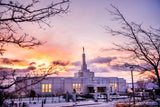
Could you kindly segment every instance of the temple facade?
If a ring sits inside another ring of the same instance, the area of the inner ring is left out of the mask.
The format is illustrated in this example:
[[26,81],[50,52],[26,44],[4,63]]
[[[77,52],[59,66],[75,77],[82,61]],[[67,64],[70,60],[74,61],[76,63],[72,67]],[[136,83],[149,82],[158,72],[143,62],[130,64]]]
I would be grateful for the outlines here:
[[[37,94],[42,95],[58,94],[62,94],[68,92],[72,93],[74,89],[76,92],[77,93],[96,93],[94,92],[101,93],[105,93],[109,92],[111,93],[122,92],[126,92],[126,80],[122,78],[114,77],[95,77],[94,72],[93,72],[88,69],[87,68],[87,64],[86,64],[84,48],[83,47],[82,60],[81,69],[73,75],[75,76],[73,77],[48,77],[37,84],[29,87],[29,89],[34,90]],[[30,82],[29,80],[28,82]]]

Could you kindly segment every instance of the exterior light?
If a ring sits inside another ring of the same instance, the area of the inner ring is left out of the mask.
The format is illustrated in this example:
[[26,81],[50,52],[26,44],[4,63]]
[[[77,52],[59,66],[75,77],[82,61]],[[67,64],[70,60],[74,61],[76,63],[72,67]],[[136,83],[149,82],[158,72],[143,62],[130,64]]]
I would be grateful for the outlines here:
[[131,74],[132,83],[133,95],[133,102],[135,105],[135,100],[134,87],[133,74],[133,70],[134,70],[133,66],[130,66]]
[[130,66],[130,70],[133,71],[133,66]]

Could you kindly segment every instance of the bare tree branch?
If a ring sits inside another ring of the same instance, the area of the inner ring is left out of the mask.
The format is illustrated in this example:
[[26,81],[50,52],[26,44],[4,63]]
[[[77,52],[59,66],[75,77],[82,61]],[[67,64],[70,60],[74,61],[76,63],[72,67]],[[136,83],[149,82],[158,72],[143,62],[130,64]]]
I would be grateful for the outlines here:
[[30,23],[39,23],[37,24],[43,23],[47,25],[48,26],[50,26],[48,22],[47,24],[47,19],[51,17],[55,16],[62,13],[67,13],[67,11],[69,7],[69,0],[62,0],[55,2],[50,3],[48,6],[44,7],[36,7],[40,1],[38,0],[30,0],[26,2],[21,1],[17,0],[12,0],[8,1],[2,0],[0,2],[0,9],[1,7],[0,16],[0,44],[1,48],[0,50],[0,54],[3,54],[5,50],[4,47],[6,43],[9,44],[15,44],[19,46],[19,47],[26,48],[26,47],[31,48],[35,46],[42,45],[43,43],[35,38],[30,36],[29,35],[28,33],[20,34],[18,34],[17,29],[18,27],[18,30],[21,30],[21,26],[18,24],[27,22]]
[[[109,27],[106,27],[106,30],[114,36],[116,35],[119,36],[125,37],[129,40],[124,44],[122,45],[118,44],[114,44],[117,48],[117,50],[122,51],[128,51],[132,53],[135,57],[134,61],[138,60],[142,61],[150,66],[148,69],[147,66],[136,65],[135,63],[136,67],[142,70],[142,71],[149,71],[153,72],[153,69],[157,77],[158,83],[160,88],[159,68],[160,56],[160,38],[159,40],[160,34],[160,29],[152,28],[152,26],[149,30],[145,30],[142,26],[142,24],[137,24],[133,22],[129,22],[123,15],[118,8],[112,5],[113,11],[110,11],[109,9],[109,13],[115,17],[114,20],[115,21],[120,21],[120,24],[123,26],[118,30],[116,30]],[[133,58],[132,56],[131,58]],[[143,67],[143,70],[142,69]]]
[[[18,32],[21,32],[23,28],[22,28],[21,24],[26,23],[33,23],[44,24],[50,27],[50,25],[47,20],[51,17],[53,17],[60,14],[64,14],[68,12],[69,4],[70,0],[60,0],[54,1],[46,6],[42,7],[37,5],[43,1],[39,0],[26,0],[28,1],[22,0],[0,0],[0,49],[0,53],[1,55],[6,51],[5,46],[7,44],[13,44],[19,47],[26,48],[32,48],[36,46],[42,45],[44,42],[42,42],[31,36],[28,32],[20,33]],[[33,71],[23,75],[25,77],[17,78],[17,73],[19,73],[15,70],[10,71],[6,71],[0,67],[0,106],[2,106],[3,102],[6,98],[4,89],[5,90],[9,90],[12,86],[16,85],[19,87],[14,91],[17,92],[24,89],[25,89],[30,86],[34,85],[46,78],[46,76],[53,74],[57,74],[57,70],[56,65],[52,65],[51,67],[46,68],[36,69],[36,71],[33,70]],[[26,81],[32,81],[31,84],[25,84]],[[17,85],[21,83],[25,83],[23,87]]]

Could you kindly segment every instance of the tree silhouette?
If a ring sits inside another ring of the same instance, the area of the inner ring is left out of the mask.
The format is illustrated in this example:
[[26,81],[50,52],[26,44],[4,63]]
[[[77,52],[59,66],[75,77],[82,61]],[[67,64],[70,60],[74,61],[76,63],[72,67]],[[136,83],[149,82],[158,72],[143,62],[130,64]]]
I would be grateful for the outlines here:
[[[60,0],[54,1],[46,6],[42,7],[38,5],[43,1],[39,0],[29,0],[25,1],[19,0],[0,0],[0,54],[3,55],[3,54],[6,50],[5,45],[8,44],[13,44],[20,47],[25,48],[31,48],[43,44],[43,42],[38,40],[34,37],[30,36],[27,32],[22,33],[18,33],[23,30],[21,24],[26,23],[30,23],[45,24],[50,27],[50,26],[47,22],[48,18],[53,17],[57,15],[66,13],[68,11],[69,5],[70,0]],[[17,92],[23,90],[27,89],[27,87],[34,85],[46,78],[46,76],[57,73],[56,69],[56,65],[51,65],[50,67],[44,68],[33,70],[30,72],[24,73],[23,77],[21,77],[17,78],[18,72],[15,70],[11,70],[9,71],[4,68],[0,68],[0,97],[1,95],[0,102],[0,107],[1,107],[3,103],[6,98],[6,94],[10,89],[11,87],[16,85],[16,88],[12,94]],[[27,81],[31,81],[30,83],[26,83]]]
[[160,59],[160,29],[158,29],[151,27],[148,29],[147,30],[143,28],[142,24],[138,24],[134,22],[129,22],[123,15],[118,8],[112,5],[113,9],[113,11],[110,11],[109,9],[109,13],[114,16],[114,21],[119,21],[121,25],[121,28],[118,30],[113,29],[109,27],[106,27],[106,30],[114,36],[119,36],[124,37],[128,39],[123,45],[114,43],[115,47],[116,45],[116,50],[121,51],[127,51],[131,53],[129,60],[130,59],[131,59],[135,61],[140,61],[144,63],[142,66],[142,64],[136,65],[138,64],[133,65],[142,71],[143,74],[146,71],[148,71],[156,75],[156,79],[157,77],[159,88],[160,86],[159,69],[160,63],[159,65]]
[[35,46],[43,44],[42,43],[42,42],[33,37],[29,36],[28,33],[19,34],[17,31],[18,30],[22,30],[22,29],[20,25],[22,23],[28,22],[26,23],[39,23],[37,24],[43,23],[49,25],[47,22],[47,20],[50,16],[51,17],[58,15],[62,13],[66,13],[69,7],[69,0],[60,0],[56,2],[55,1],[49,4],[45,7],[40,7],[36,6],[42,1],[36,0],[27,0],[26,2],[18,0],[0,0],[0,10],[1,8],[0,15],[0,54],[3,54],[6,49],[4,49],[4,45],[7,44],[15,44],[19,46],[20,47],[24,48],[26,47],[31,48]]
[[[149,82],[144,80],[140,80],[136,82],[137,84],[137,86],[139,89],[145,89],[148,83]],[[144,90],[142,90],[142,91],[143,91]]]
[[[27,92],[27,91],[31,90],[31,86],[34,86],[45,79],[46,79],[46,77],[50,75],[55,74],[57,75],[60,70],[64,70],[65,68],[63,67],[59,68],[59,65],[57,65],[53,64],[55,65],[51,65],[48,67],[41,67],[31,71],[24,73],[23,76],[19,77],[16,76],[19,76],[17,71],[16,73],[16,70],[6,71],[2,69],[0,69],[0,92],[1,98],[0,100],[3,100],[1,101],[0,102],[5,102],[4,101],[5,99],[9,97],[7,93],[13,94],[18,97],[20,97],[22,92],[26,94]],[[10,90],[14,85],[15,87],[15,89],[11,91]],[[0,107],[2,106],[1,104],[2,104],[4,103],[0,103],[0,104]]]

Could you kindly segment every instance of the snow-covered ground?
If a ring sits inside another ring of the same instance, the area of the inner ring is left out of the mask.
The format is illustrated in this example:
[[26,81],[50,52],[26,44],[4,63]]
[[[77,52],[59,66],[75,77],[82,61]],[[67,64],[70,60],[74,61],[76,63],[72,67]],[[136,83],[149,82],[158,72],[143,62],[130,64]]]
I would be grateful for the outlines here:
[[[84,107],[115,107],[115,101],[111,102],[106,103],[108,102],[95,102],[91,100],[87,101],[75,102],[71,102],[65,103],[67,102],[61,103],[50,103],[44,104],[44,107],[71,107],[75,106]],[[42,105],[40,104],[30,104],[29,107],[39,107]]]
[[[117,103],[118,104],[128,104],[133,102],[133,99],[128,98],[124,99],[116,99],[118,100],[114,99],[113,101],[107,102],[103,99],[99,99],[98,102],[94,102],[96,101],[89,99],[91,100],[80,101],[74,102],[73,103],[71,99],[70,102],[66,102],[64,98],[62,96],[60,97],[47,97],[35,98],[33,101],[32,98],[15,99],[10,100],[12,99],[5,100],[5,102],[9,103],[7,104],[11,104],[11,100],[12,101],[17,104],[18,107],[19,107],[19,103],[21,103],[21,107],[23,102],[24,103],[29,107],[41,107],[42,105],[42,101],[44,102],[45,99],[45,104],[43,104],[43,107],[72,107],[76,106],[83,107],[115,107]],[[142,105],[153,105],[157,107],[158,107],[158,103],[155,101],[151,100],[147,99],[149,100],[146,100],[142,102],[136,102],[136,104],[137,106]],[[140,100],[138,99],[140,98],[136,98],[136,101]]]
[[[75,102],[69,101],[71,102],[65,102],[65,99],[62,97],[52,97],[54,98],[50,97],[44,97],[42,98],[35,98],[33,101],[31,97],[30,99],[28,98],[24,98],[20,100],[18,99],[11,99],[15,102],[13,103],[17,103],[17,106],[20,102],[22,106],[23,101],[24,102],[29,106],[27,107],[41,107],[42,103],[42,100],[43,102],[45,98],[46,99],[46,103],[44,105],[43,103],[44,107],[70,107],[77,106],[82,107],[80,106],[87,107],[115,107],[115,103],[118,101],[106,102],[104,100],[100,100],[97,102],[96,102],[92,100],[80,101]],[[7,102],[9,105],[11,102],[10,98],[9,100],[4,101]]]

